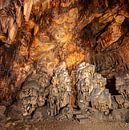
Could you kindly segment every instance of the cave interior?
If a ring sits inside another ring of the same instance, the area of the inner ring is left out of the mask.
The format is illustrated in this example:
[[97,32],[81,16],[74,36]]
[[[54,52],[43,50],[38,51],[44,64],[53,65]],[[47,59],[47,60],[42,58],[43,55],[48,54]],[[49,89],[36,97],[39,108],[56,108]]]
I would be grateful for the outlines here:
[[129,122],[129,0],[51,0],[0,0],[0,120],[9,117],[13,120],[15,118],[19,119],[24,118],[35,119],[38,114],[37,114],[40,110],[40,117],[37,119],[52,117],[59,120],[66,119],[76,119],[80,121],[84,119],[94,119],[108,121],[120,121]]

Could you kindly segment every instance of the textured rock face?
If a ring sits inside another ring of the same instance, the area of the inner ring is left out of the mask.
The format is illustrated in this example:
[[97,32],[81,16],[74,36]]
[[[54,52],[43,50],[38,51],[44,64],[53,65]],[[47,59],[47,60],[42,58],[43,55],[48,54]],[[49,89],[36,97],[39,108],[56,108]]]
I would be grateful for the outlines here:
[[[24,84],[23,83],[22,89],[19,93],[17,97],[18,103],[17,103],[20,109],[21,113],[25,116],[30,115],[39,107],[44,106],[47,99],[46,97],[47,97],[49,93],[49,89],[51,77],[48,73],[44,72],[44,69],[40,70],[36,71],[38,72],[33,72],[29,78],[28,78]],[[37,68],[39,67],[38,65]],[[41,65],[40,63],[39,65]]]
[[83,62],[84,63],[81,63],[77,69],[77,83],[78,99],[78,104],[80,108],[80,109],[84,110],[89,107],[90,107],[90,101],[92,106],[92,107],[101,111],[105,111],[111,108],[111,96],[108,90],[109,89],[105,89],[106,81],[107,80],[100,75],[102,74],[95,73],[95,66],[91,65],[87,63]]
[[[46,96],[48,95],[48,90],[46,90],[44,86],[42,86],[38,85],[38,83],[32,80],[33,81],[28,81],[23,87],[23,88],[20,92],[18,96],[18,105],[22,106],[21,107],[21,112],[23,115],[24,116],[30,115],[35,111],[37,107],[40,107],[44,105],[46,100]],[[43,85],[45,85],[44,83]]]
[[62,62],[56,69],[54,75],[52,79],[52,85],[50,86],[48,102],[48,106],[50,109],[49,111],[51,116],[53,116],[59,114],[61,109],[66,108],[64,107],[68,107],[68,109],[70,111],[69,109],[72,109],[70,108],[71,103],[70,98],[72,93],[71,86],[71,81],[70,77],[66,68],[66,66],[65,62]]
[[[41,70],[32,74],[23,85],[22,89],[19,93],[17,97],[20,110],[24,117],[25,116],[30,115],[39,107],[46,105],[45,103],[47,103],[48,110],[48,114],[52,116],[56,116],[60,114],[66,114],[65,116],[69,117],[69,115],[72,115],[73,107],[72,109],[71,97],[73,96],[72,85],[72,80],[66,67],[66,66],[65,62],[61,62],[54,70],[52,78],[46,73],[42,71]],[[77,66],[76,73],[76,79],[75,79],[77,90],[77,104],[82,111],[89,109],[89,107],[104,112],[110,109],[111,109],[111,96],[108,90],[109,89],[105,89],[106,81],[107,80],[100,75],[102,74],[95,73],[95,66],[85,62],[83,62]]]
[[[115,42],[119,40],[118,39],[122,36],[122,29],[121,25],[123,22],[125,18],[124,16],[119,15],[115,17],[113,22],[112,23],[108,28],[106,32],[102,33],[100,37],[97,42],[98,42],[98,46],[101,46],[102,47],[101,51],[102,51],[106,48],[108,47]],[[99,52],[100,47],[98,50]]]
[[[106,88],[107,82],[106,78],[105,78],[100,74],[95,71],[95,66],[85,62],[80,63],[74,70],[75,74],[75,79],[72,78],[66,66],[66,62],[61,62],[54,68],[52,76],[48,71],[44,71],[44,69],[40,69],[40,71],[34,72],[28,77],[26,81],[23,85],[21,91],[18,92],[16,106],[12,107],[12,111],[16,111],[23,116],[31,116],[34,120],[40,118],[40,120],[46,116],[43,111],[43,107],[46,106],[45,114],[55,117],[60,120],[65,119],[69,119],[73,117],[81,122],[85,122],[88,119],[94,119],[106,121],[127,121],[128,117],[127,115],[128,113],[129,102],[128,97],[129,96],[128,89],[128,74],[122,77],[116,77],[116,88],[120,95],[112,95],[109,93],[109,89]],[[76,105],[79,109],[74,110],[72,102],[72,97],[75,97]],[[76,89],[74,90],[72,84],[74,79]],[[74,91],[76,91],[76,96],[74,95]],[[42,64],[40,63],[37,68]]]
[[124,98],[128,99],[129,97],[129,85],[128,87],[129,81],[129,76],[127,73],[125,76],[119,77],[116,78],[116,88],[118,91]]
[[[97,110],[99,115],[103,116],[103,113],[115,109],[124,109],[128,108],[128,98],[129,94],[128,89],[128,76],[121,76],[129,73],[129,64],[128,66],[129,58],[129,11],[128,9],[129,1],[125,0],[46,0],[1,0],[0,3],[0,105],[9,106],[17,96],[19,106],[23,106],[21,110],[24,115],[31,115],[37,108],[47,104],[50,110],[49,115],[57,115],[62,111],[67,113],[75,108],[79,106],[82,111],[87,110],[91,114],[93,109]],[[115,80],[113,85],[109,84],[105,79],[111,80],[113,76]],[[114,95],[114,93],[108,93],[115,88],[119,95]],[[92,110],[88,109],[89,106]]]
[[66,107],[67,109],[66,113],[69,112],[70,112],[71,106],[71,98],[70,98],[72,94],[71,81],[70,77],[66,68],[66,66],[65,62],[61,62],[59,66],[56,67],[53,76],[51,81],[51,79],[47,74],[40,71],[40,73],[36,73],[32,74],[30,78],[29,77],[23,86],[22,90],[19,92],[18,97],[18,105],[21,106],[21,110],[20,110],[24,117],[25,116],[30,115],[39,107],[46,105],[45,103],[47,102],[48,110],[48,114],[52,116],[58,115],[62,109]]
[[78,99],[78,104],[81,109],[85,109],[89,106],[90,98],[90,94],[93,89],[93,84],[92,80],[93,82],[93,78],[95,67],[93,65],[87,64],[84,62],[80,64],[77,69],[77,83]]

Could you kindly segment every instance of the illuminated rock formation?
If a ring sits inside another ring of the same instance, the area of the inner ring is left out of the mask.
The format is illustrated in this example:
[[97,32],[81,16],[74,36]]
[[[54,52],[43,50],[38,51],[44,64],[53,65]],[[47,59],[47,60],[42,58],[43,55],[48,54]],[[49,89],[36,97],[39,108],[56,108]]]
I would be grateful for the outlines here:
[[[129,61],[129,12],[128,8],[129,4],[129,0],[48,0],[0,0],[0,104],[3,106],[9,106],[16,100],[17,104],[23,106],[21,110],[22,114],[27,115],[31,115],[35,112],[37,108],[46,105],[50,110],[50,115],[58,115],[63,108],[68,105],[69,110],[73,111],[79,107],[80,110],[85,110],[89,107],[98,111],[101,113],[107,112],[110,116],[110,110],[118,109],[119,108],[124,109],[128,108],[128,83]],[[121,97],[122,103],[120,102],[119,98]],[[109,81],[113,81],[112,85]],[[31,94],[27,94],[29,90]]]

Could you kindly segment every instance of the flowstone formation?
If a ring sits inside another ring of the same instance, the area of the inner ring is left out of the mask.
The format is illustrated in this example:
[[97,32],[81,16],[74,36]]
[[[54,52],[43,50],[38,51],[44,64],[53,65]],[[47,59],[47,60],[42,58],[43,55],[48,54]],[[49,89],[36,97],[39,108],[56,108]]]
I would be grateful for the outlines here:
[[61,62],[63,63],[60,63],[58,67],[56,69],[54,73],[54,75],[52,79],[52,83],[50,87],[50,93],[49,91],[48,101],[49,115],[54,116],[60,114],[61,110],[63,111],[64,107],[65,109],[64,113],[68,115],[71,111],[71,98],[70,98],[72,94],[71,82],[71,78],[70,77],[67,68],[66,70],[66,66],[65,62]]
[[84,62],[80,64],[77,69],[76,75],[77,85],[76,83],[77,87],[77,101],[79,108],[83,110],[87,108],[88,107],[89,107],[90,98],[90,94],[93,89],[93,84],[92,82],[95,69],[95,67],[93,65],[87,64]]
[[[36,72],[31,75],[26,81],[23,85],[22,89],[19,93],[17,97],[18,103],[20,106],[23,116],[31,115],[37,108],[43,106],[47,104],[48,111],[48,115],[52,116],[63,115],[63,113],[66,117],[70,118],[70,116],[72,116],[73,109],[71,103],[71,97],[73,96],[72,87],[72,83],[71,78],[67,69],[66,66],[65,62],[61,62],[55,69],[53,72],[52,80],[51,77],[46,73],[41,71],[37,73]],[[82,63],[78,65],[76,72],[76,77],[77,97],[77,105],[79,106],[80,110],[85,111],[90,107],[94,109],[98,110],[102,112],[107,112],[110,108],[111,110],[111,96],[109,93],[108,89],[105,88],[106,83],[106,79],[101,76],[101,74],[96,73],[95,70],[95,66],[85,62]]]
[[53,72],[53,76],[51,80],[51,76],[44,72],[40,70],[40,71],[32,73],[31,75],[26,81],[23,85],[23,86],[20,92],[18,93],[17,98],[17,105],[19,109],[19,110],[23,116],[32,116],[32,114],[36,112],[36,110],[40,107],[46,106],[47,104],[47,112],[49,116],[56,116],[60,114],[64,116],[63,118],[70,118],[71,115],[72,117],[71,98],[72,92],[71,83],[71,79],[69,75],[67,68],[66,70],[66,65],[64,61],[57,66]]
[[88,118],[89,119],[95,119],[103,121],[124,121],[128,122],[128,117],[129,109],[128,111],[129,106],[129,102],[128,83],[129,78],[128,74],[122,77],[117,77],[116,80],[116,90],[118,90],[118,95],[111,95],[108,88],[106,88],[107,83],[106,78],[105,78],[100,74],[95,72],[95,66],[88,63],[82,62],[77,68],[76,74],[77,84],[76,83],[77,91],[77,104],[80,110],[76,111],[73,112],[76,119],[80,121],[81,122],[86,122]]
[[[116,79],[116,90],[118,90],[118,95],[113,95],[107,87],[107,79],[100,74],[95,71],[95,66],[86,62],[81,63],[74,69],[75,75],[75,86],[76,90],[74,90],[72,83],[73,79],[71,76],[69,71],[66,66],[66,62],[61,62],[53,69],[53,73],[50,74],[42,68],[43,64],[38,64],[37,67],[39,71],[35,71],[28,77],[23,85],[21,90],[17,93],[17,100],[11,109],[14,112],[21,115],[26,118],[28,116],[32,118],[32,119],[41,120],[44,118],[51,116],[59,120],[68,119],[74,119],[78,120],[83,123],[89,120],[112,121],[124,121],[128,122],[129,105],[129,101],[128,82],[129,78],[128,74],[122,77],[124,78],[118,77]],[[72,97],[74,97],[76,102],[75,101],[76,110],[72,104]],[[76,91],[76,95],[75,96],[73,90]]]
[[22,89],[19,93],[17,97],[18,102],[17,104],[20,109],[20,110],[23,115],[23,116],[27,116],[32,114],[38,107],[44,106],[47,99],[46,97],[47,97],[49,92],[50,78],[47,74],[42,72],[42,73],[40,72],[39,74],[33,73],[35,74],[32,74],[30,78],[28,78],[26,82],[23,85]]
[[106,82],[106,78],[104,78],[99,74],[95,72],[95,66],[84,62],[80,64],[77,69],[77,101],[78,105],[81,110],[85,111],[91,107],[100,111],[105,112],[109,111],[110,108],[111,110],[111,94],[110,94],[108,89],[105,88]]

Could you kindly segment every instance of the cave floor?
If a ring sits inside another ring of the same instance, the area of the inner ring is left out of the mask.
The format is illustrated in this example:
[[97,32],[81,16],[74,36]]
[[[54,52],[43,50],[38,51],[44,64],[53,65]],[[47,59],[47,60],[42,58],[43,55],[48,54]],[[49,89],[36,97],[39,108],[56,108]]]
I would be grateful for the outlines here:
[[113,122],[102,122],[88,121],[85,123],[79,123],[76,121],[58,121],[50,119],[46,120],[39,121],[34,123],[34,122],[29,123],[25,122],[19,121],[12,122],[10,121],[5,124],[4,125],[0,124],[1,128],[0,129],[3,130],[7,130],[5,129],[10,130],[129,130],[129,123]]

